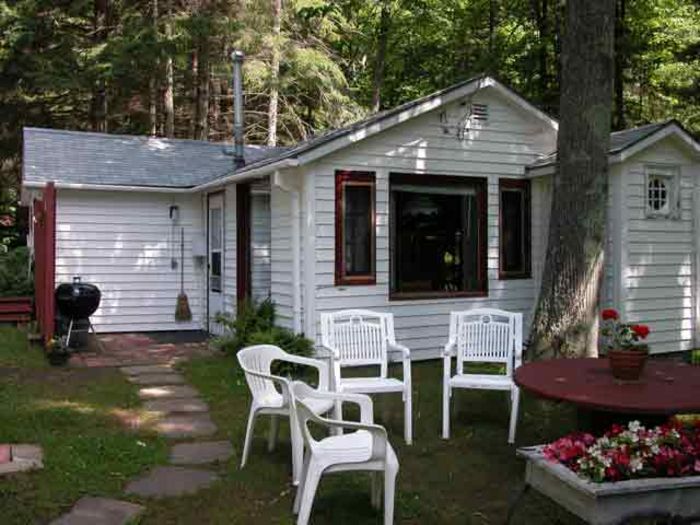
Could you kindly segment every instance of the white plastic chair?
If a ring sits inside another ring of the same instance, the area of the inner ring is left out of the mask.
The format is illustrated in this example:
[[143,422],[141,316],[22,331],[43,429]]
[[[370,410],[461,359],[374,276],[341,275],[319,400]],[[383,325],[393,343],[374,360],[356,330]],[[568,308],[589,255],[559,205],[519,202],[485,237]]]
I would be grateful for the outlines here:
[[[382,313],[365,310],[344,310],[339,312],[321,314],[322,345],[330,352],[332,365],[334,390],[341,392],[364,393],[364,394],[401,392],[404,405],[404,437],[407,444],[412,444],[412,408],[410,352],[408,348],[397,343],[395,338],[393,317],[392,313]],[[379,365],[379,376],[365,377],[341,377],[342,367],[354,367],[368,365]],[[388,376],[388,355],[391,350],[402,354],[403,370],[402,381]]]
[[[301,482],[296,495],[293,509],[298,516],[296,525],[306,525],[309,520],[316,492],[321,476],[326,473],[349,471],[373,471],[371,500],[373,507],[379,509],[381,500],[381,473],[384,473],[384,524],[389,525],[393,523],[396,478],[399,467],[398,459],[388,440],[386,430],[381,426],[373,423],[373,407],[371,398],[365,395],[345,393],[315,391],[303,382],[294,382],[292,388],[294,392],[296,417],[305,443],[305,454]],[[360,423],[320,418],[309,404],[310,400],[354,403],[360,406]],[[355,430],[353,432],[327,437],[319,441],[315,439],[309,430],[309,422],[334,430],[339,429]]]
[[[501,390],[510,392],[511,409],[508,442],[512,444],[515,438],[520,392],[513,380],[513,371],[522,364],[522,314],[493,309],[474,309],[474,310],[451,313],[450,322],[449,340],[443,351],[444,366],[443,385],[443,426],[442,437],[449,440],[450,428],[450,400],[453,388]],[[505,363],[505,374],[472,374],[466,372],[466,365],[471,362]],[[456,375],[451,375],[451,357],[456,356]]]
[[[328,364],[322,361],[290,354],[273,345],[258,345],[241,349],[237,354],[238,361],[245,374],[246,381],[252,394],[252,398],[240,468],[245,466],[249,454],[254,431],[255,418],[259,415],[272,415],[268,442],[268,451],[274,450],[278,428],[278,416],[287,416],[290,420],[290,434],[292,450],[293,484],[298,484],[300,477],[303,458],[303,442],[298,426],[294,420],[293,402],[289,379],[271,374],[271,366],[273,362],[280,361],[314,367],[318,372],[318,389],[326,392],[329,388],[329,377]],[[308,406],[318,414],[327,412],[334,408],[333,400],[316,399],[308,401]]]

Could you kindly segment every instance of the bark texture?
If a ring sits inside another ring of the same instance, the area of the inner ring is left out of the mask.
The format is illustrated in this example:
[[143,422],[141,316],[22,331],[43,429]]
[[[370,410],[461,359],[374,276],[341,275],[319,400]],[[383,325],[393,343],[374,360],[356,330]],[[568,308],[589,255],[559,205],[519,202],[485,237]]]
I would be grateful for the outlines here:
[[[96,81],[93,91],[90,112],[92,130],[100,132],[107,132],[107,92],[105,79],[100,77]],[[93,39],[96,44],[104,43],[108,37],[109,0],[94,0]]]
[[539,300],[534,320],[531,341],[535,356],[541,357],[562,355],[579,356],[593,353],[597,344],[596,313],[604,259],[608,186],[608,157],[613,81],[613,36],[615,0],[567,0],[562,50],[562,81],[560,99],[560,127],[558,137],[558,167],[554,183],[548,247]]
[[[157,98],[158,90],[156,78],[157,64],[156,62],[156,70],[152,72],[149,81],[149,131],[151,136],[157,136]],[[154,35],[158,35],[158,0],[152,0],[152,19]]]
[[280,74],[281,34],[282,0],[271,0],[273,26],[272,31],[270,85],[270,96],[268,110],[268,130],[267,145],[273,147],[277,145],[278,110],[279,98],[279,78]]
[[[169,138],[174,138],[174,111],[173,88],[173,60],[169,51],[167,54],[165,66],[165,85],[163,105],[163,109],[165,120],[165,136]],[[166,39],[169,45],[172,37],[171,0],[168,0],[166,7],[166,12],[165,31]]]
[[198,140],[208,140],[208,117],[210,77],[209,72],[209,44],[205,37],[199,43],[197,54],[198,59],[197,70],[197,83],[196,108],[194,138]]
[[375,60],[372,95],[372,112],[378,112],[381,107],[381,94],[384,81],[385,68],[388,39],[391,16],[390,9],[388,1],[384,1],[381,6],[380,19],[377,37],[377,50]]

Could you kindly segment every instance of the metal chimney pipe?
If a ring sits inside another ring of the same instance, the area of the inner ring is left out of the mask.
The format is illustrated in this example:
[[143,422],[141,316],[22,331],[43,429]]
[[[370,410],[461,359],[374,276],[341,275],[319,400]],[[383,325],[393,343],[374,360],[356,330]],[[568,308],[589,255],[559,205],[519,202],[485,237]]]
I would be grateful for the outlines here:
[[236,169],[245,165],[244,152],[244,129],[243,106],[243,80],[242,67],[244,59],[244,53],[239,50],[234,50],[231,54],[233,65],[233,78],[232,82],[233,92],[234,126],[233,125],[234,139],[234,165]]

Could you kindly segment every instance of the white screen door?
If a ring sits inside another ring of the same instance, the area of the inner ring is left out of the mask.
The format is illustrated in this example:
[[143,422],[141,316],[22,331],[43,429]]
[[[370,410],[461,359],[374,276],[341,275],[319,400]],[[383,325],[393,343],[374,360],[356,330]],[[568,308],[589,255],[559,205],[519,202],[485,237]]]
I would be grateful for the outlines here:
[[221,333],[221,325],[215,321],[217,314],[223,312],[224,308],[223,290],[224,280],[223,270],[224,264],[223,195],[213,195],[208,198],[208,280],[208,330],[213,333]]

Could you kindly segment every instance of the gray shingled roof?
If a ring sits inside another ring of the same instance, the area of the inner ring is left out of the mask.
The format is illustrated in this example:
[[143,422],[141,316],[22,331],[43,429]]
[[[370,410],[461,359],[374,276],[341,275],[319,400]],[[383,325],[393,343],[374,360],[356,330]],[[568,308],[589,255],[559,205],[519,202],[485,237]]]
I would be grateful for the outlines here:
[[[188,188],[220,178],[233,172],[233,161],[230,144],[190,140],[157,138],[36,128],[24,128],[23,178],[25,182],[44,182],[53,181],[76,184],[137,186]],[[244,152],[247,163],[254,163],[264,158],[280,154],[285,148],[271,148],[259,146],[246,146]]]
[[[675,122],[675,120],[659,123],[654,123],[615,132],[610,134],[610,141],[609,154],[615,154],[624,150],[643,139],[655,133],[661,129]],[[537,160],[528,166],[528,169],[537,168],[555,164],[557,160],[557,153],[553,152],[548,155]]]

